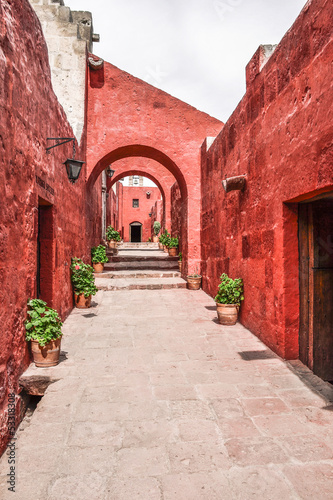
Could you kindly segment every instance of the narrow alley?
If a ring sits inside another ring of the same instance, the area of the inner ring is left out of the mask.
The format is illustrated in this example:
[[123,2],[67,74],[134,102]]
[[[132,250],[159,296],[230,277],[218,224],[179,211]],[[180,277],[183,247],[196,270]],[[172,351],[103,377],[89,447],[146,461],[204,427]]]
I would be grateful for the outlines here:
[[[15,498],[21,500],[236,500],[261,499],[266,500],[331,499],[333,479],[333,387],[318,378],[298,361],[283,361],[240,324],[228,328],[217,323],[214,300],[202,291],[191,291],[183,288],[159,289],[129,289],[99,290],[89,310],[75,309],[65,322],[61,362],[57,367],[42,369],[43,376],[52,381],[30,419],[25,420],[17,432],[16,451],[18,461],[16,495],[7,490],[8,466],[6,453],[2,456],[0,499]],[[30,365],[28,376],[40,375],[41,371]]]

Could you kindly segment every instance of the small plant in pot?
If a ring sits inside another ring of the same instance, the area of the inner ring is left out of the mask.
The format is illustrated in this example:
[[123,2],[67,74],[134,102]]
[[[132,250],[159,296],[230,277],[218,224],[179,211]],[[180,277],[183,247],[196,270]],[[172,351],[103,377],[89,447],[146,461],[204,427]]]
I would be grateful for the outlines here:
[[96,294],[98,290],[95,284],[95,280],[93,272],[93,268],[89,265],[84,263],[81,259],[74,257],[76,258],[72,258],[72,262],[70,268],[72,272],[71,276],[71,280],[73,284],[74,292],[74,296],[75,304],[77,308],[86,308],[90,307],[91,303],[91,296]]
[[179,272],[181,273],[182,269],[182,252],[179,252],[178,259]]
[[57,365],[59,361],[62,330],[61,332],[62,323],[57,311],[47,306],[46,302],[40,299],[32,299],[28,301],[28,309],[27,313],[29,317],[25,322],[26,336],[26,340],[30,342],[33,361],[37,367],[48,367]]
[[237,323],[239,309],[241,301],[244,300],[243,289],[243,280],[239,278],[232,280],[234,279],[229,278],[227,274],[223,273],[220,278],[222,282],[218,285],[219,290],[214,300],[215,300],[217,307],[217,313],[220,324],[227,325],[233,325]]
[[196,290],[200,289],[202,277],[199,273],[198,275],[198,270],[196,269],[194,273],[189,275],[187,275],[187,288],[191,290]]
[[159,234],[161,227],[161,225],[159,221],[154,221],[153,228],[154,233],[153,238],[153,242],[159,242],[158,234]]
[[106,238],[108,242],[109,246],[109,248],[116,248],[117,244],[117,242],[121,241],[121,237],[119,232],[115,230],[112,226],[108,226],[106,230]]
[[91,257],[93,268],[95,273],[102,273],[104,268],[104,263],[108,262],[108,259],[106,255],[106,251],[105,246],[101,245],[99,245],[99,246],[91,248]]
[[177,237],[170,237],[170,238],[167,243],[168,251],[169,255],[172,256],[177,256],[178,252],[178,247],[179,241]]

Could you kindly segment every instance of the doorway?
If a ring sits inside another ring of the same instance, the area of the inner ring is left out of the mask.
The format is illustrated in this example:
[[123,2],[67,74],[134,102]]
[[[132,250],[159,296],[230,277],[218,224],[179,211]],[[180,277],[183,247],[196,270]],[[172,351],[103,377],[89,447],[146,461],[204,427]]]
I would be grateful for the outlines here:
[[130,224],[130,241],[133,242],[141,242],[142,240],[142,224],[138,222],[135,222]]
[[327,198],[299,205],[299,237],[300,275],[300,319],[299,342],[299,359],[310,368],[318,376],[327,381],[333,381],[333,198]]
[[38,222],[37,245],[37,259],[36,282],[36,297],[46,301],[48,305],[52,307],[53,291],[53,265],[54,261],[53,256],[53,249],[54,243],[53,232],[53,206],[43,199],[39,198],[38,211]]

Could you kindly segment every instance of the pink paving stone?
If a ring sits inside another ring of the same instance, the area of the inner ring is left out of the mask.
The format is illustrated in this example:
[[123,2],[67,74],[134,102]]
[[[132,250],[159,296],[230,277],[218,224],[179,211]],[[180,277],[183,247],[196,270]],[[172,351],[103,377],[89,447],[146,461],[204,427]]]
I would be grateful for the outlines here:
[[323,463],[321,464],[309,464],[306,466],[300,466],[296,465],[292,466],[286,466],[282,471],[292,484],[302,500],[332,500],[333,496],[333,467],[332,463]]
[[266,415],[282,413],[287,413],[291,411],[282,400],[278,398],[268,398],[260,398],[244,399],[246,398],[240,400],[244,408],[247,415],[251,416]]

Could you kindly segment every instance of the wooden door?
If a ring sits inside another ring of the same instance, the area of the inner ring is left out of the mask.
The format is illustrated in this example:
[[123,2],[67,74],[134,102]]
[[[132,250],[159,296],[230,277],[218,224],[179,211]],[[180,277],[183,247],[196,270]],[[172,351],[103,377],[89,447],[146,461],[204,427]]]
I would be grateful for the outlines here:
[[300,359],[319,376],[325,380],[333,381],[333,200],[327,199],[299,205],[299,239],[300,261],[300,330],[299,334],[300,354]]

